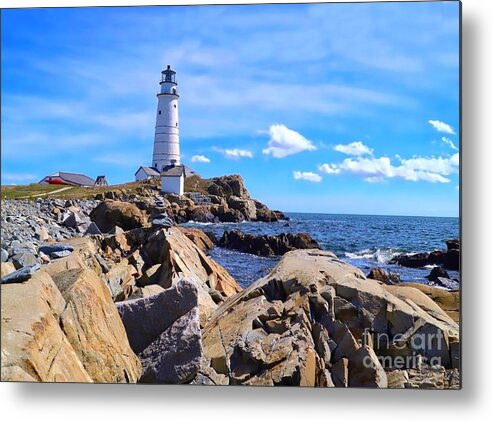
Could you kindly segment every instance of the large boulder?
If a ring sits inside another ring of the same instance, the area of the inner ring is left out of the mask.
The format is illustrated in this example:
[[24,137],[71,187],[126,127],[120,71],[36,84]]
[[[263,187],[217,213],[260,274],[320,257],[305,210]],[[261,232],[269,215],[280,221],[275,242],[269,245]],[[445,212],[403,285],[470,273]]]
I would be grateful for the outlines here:
[[60,316],[60,322],[66,336],[92,380],[99,383],[136,383],[141,373],[141,363],[130,347],[123,325],[108,289],[102,280],[98,277],[94,271],[85,269],[73,269],[58,274],[53,279],[66,302],[66,306]]
[[458,271],[460,268],[460,240],[456,239],[457,240],[450,240],[446,241],[447,246],[447,250],[435,250],[430,252],[403,254],[394,257],[390,262],[398,264],[402,266],[414,268],[423,267],[429,265],[439,265],[446,269]]
[[257,220],[257,211],[254,200],[242,198],[235,196],[230,196],[227,201],[229,208],[240,211],[244,215],[246,220]]
[[297,249],[307,249],[320,248],[317,242],[307,233],[293,234],[289,233],[272,236],[263,235],[257,236],[234,230],[235,231],[225,231],[218,244],[219,246],[240,251],[246,253],[264,256],[282,255],[290,251]]
[[118,201],[103,201],[96,208],[91,211],[90,216],[91,220],[95,223],[102,232],[108,233],[117,226],[126,231],[131,229],[143,227],[148,225],[147,217],[146,214],[135,205],[131,203]]
[[93,382],[61,328],[59,322],[66,305],[65,300],[51,278],[46,272],[37,271],[31,279],[21,284],[10,284],[1,286],[1,313],[2,317],[1,332],[1,375],[2,381],[80,382]]
[[196,222],[207,223],[213,222],[215,217],[210,211],[209,206],[193,206],[188,208],[187,209],[187,220]]
[[400,275],[397,273],[390,272],[382,268],[377,268],[377,267],[371,269],[367,276],[367,278],[376,280],[390,285],[395,284],[400,282]]
[[157,294],[139,299],[122,302],[117,304],[118,310],[126,330],[132,350],[138,354],[143,366],[143,373],[140,381],[147,383],[161,383],[174,384],[187,383],[193,380],[199,369],[202,356],[202,349],[198,305],[198,291],[194,282],[184,278],[168,289]]
[[164,287],[169,287],[176,281],[181,278],[192,275],[200,281],[202,287],[206,290],[216,290],[225,297],[233,295],[242,290],[235,280],[230,276],[226,270],[210,258],[182,233],[180,229],[174,227],[169,229],[156,231],[148,239],[147,243],[143,245],[143,251],[151,264],[162,263],[162,268],[161,279]]
[[[458,326],[428,297],[416,290],[413,297],[404,294],[401,298],[388,291],[386,286],[374,280],[367,279],[360,270],[342,262],[333,253],[317,250],[297,250],[286,254],[268,276],[259,280],[221,305],[203,330],[204,359],[201,370],[203,377],[216,384],[297,385],[318,386],[388,387],[386,370],[401,362],[400,358],[417,354],[448,369],[452,367],[452,356],[457,354],[459,337]],[[433,339],[429,348],[421,349],[419,338]],[[390,361],[391,367],[383,366]],[[385,345],[383,338],[389,339]]]
[[431,252],[416,253],[410,254],[403,254],[393,257],[389,262],[393,264],[398,264],[405,267],[416,268],[423,267],[429,265],[436,265],[443,264],[446,252],[440,250],[436,250]]
[[241,211],[237,210],[231,209],[227,206],[223,205],[211,205],[210,209],[214,216],[221,222],[230,222],[234,223],[243,222],[245,219],[245,215]]
[[207,188],[209,194],[222,197],[236,196],[243,199],[249,199],[249,194],[246,188],[245,189],[243,178],[239,175],[229,175],[227,176],[218,177],[210,179]]

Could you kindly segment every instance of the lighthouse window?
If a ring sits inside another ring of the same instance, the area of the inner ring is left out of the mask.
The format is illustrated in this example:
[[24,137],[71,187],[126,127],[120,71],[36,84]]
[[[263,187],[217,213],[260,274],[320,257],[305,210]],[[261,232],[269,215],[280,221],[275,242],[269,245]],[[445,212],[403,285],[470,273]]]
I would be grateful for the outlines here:
[[176,123],[176,127],[178,127],[178,123]]
[[174,108],[176,108],[176,104],[174,104]]
[[161,110],[159,110],[158,114],[161,115]]

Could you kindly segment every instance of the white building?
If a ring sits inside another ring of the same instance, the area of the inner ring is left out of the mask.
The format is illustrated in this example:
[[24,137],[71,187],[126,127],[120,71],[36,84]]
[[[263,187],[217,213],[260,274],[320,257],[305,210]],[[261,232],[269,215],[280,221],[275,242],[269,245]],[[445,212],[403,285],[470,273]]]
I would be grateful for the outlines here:
[[142,166],[136,171],[135,175],[135,179],[136,181],[140,181],[149,179],[160,176],[160,172],[156,168],[150,167]]
[[164,193],[171,193],[181,195],[183,195],[184,191],[185,169],[184,165],[171,165],[166,167],[165,167],[161,173],[161,191]]

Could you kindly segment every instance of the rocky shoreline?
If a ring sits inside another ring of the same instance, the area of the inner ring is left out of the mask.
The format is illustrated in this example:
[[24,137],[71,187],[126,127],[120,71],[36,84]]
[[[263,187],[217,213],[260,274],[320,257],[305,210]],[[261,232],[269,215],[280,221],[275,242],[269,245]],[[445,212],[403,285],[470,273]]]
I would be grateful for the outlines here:
[[[202,230],[178,227],[176,223],[197,218],[277,220],[285,216],[273,210],[250,198],[238,175],[207,180],[206,194],[164,198],[150,185],[132,197],[123,191],[92,199],[39,199],[32,201],[2,201],[2,339],[2,381],[26,381],[148,383],[222,385],[408,388],[459,388],[460,379],[459,293],[419,284],[388,282],[377,271],[366,276],[358,269],[343,262],[304,234],[259,238],[229,231],[218,243],[248,252],[284,255],[270,274],[242,290],[235,279],[206,253],[215,243]],[[201,203],[206,196],[212,203]]]

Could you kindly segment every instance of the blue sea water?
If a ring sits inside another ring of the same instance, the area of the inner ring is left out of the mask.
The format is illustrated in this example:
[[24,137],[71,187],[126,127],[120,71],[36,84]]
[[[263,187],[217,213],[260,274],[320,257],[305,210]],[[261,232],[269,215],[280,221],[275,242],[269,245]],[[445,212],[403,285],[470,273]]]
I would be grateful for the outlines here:
[[[459,237],[459,219],[451,217],[425,217],[325,214],[287,213],[291,220],[272,223],[254,222],[209,224],[197,223],[187,223],[182,226],[194,226],[213,233],[219,238],[225,230],[236,230],[255,235],[275,235],[285,232],[296,233],[307,232],[320,244],[323,249],[331,251],[344,261],[360,268],[366,274],[372,267],[381,267],[400,274],[402,281],[427,283],[426,277],[433,267],[414,269],[389,264],[390,259],[398,254],[431,251],[437,249],[446,249],[445,241]],[[280,257],[260,257],[217,247],[210,252],[211,257],[227,269],[243,288],[256,280],[266,275],[279,261]],[[459,278],[459,272],[448,271],[451,278]]]

